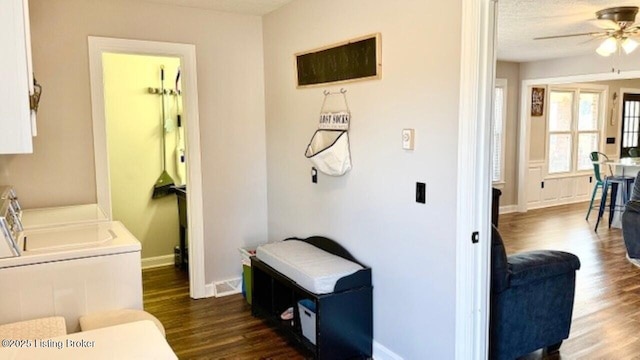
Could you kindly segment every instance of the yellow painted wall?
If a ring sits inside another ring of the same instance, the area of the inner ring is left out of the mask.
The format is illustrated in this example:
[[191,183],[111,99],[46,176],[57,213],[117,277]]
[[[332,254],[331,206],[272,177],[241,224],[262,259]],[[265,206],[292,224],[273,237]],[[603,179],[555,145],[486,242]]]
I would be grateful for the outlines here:
[[[174,88],[176,73],[180,63],[179,58],[172,58],[117,54],[104,54],[103,59],[105,101],[112,209],[114,219],[121,221],[142,242],[142,259],[173,254],[173,247],[179,243],[177,198],[174,194],[158,199],[152,199],[153,186],[161,173],[161,108],[161,95],[148,94],[148,87],[160,87],[160,66],[165,65],[165,88]],[[175,154],[177,130],[165,133],[167,171],[177,183]],[[176,114],[175,96],[165,96],[165,117],[175,124]]]

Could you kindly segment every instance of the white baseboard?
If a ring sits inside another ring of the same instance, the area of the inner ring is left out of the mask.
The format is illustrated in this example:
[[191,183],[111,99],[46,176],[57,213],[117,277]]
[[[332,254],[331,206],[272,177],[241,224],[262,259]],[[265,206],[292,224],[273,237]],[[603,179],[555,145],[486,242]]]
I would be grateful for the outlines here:
[[215,296],[215,287],[214,283],[210,283],[205,285],[205,297],[209,298]]
[[500,206],[499,209],[499,214],[506,214],[513,213],[518,211],[518,206],[516,205],[506,205],[504,206]]
[[395,353],[383,345],[374,340],[373,343],[373,358],[376,360],[405,360],[401,356]]
[[142,269],[146,269],[165,266],[174,264],[174,254],[170,255],[167,255],[154,257],[144,258],[141,261],[141,265]]
[[[559,200],[547,202],[540,202],[527,205],[527,211],[530,210],[540,209],[550,207],[573,204],[577,203],[588,202],[590,199],[590,197],[583,197],[579,198],[575,198],[570,200],[565,200],[563,201]],[[584,212],[586,212],[588,207],[586,207]]]

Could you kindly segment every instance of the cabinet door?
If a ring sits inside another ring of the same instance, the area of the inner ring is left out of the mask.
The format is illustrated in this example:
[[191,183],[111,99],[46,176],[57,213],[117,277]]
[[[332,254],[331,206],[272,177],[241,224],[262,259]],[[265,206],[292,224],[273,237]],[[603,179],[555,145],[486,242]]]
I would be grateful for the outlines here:
[[3,53],[0,57],[0,79],[2,79],[2,86],[0,86],[0,154],[32,153],[32,132],[30,102],[29,98],[31,85],[30,84],[31,73],[30,64],[30,50],[27,14],[28,8],[25,0],[1,0],[0,5],[0,47]]

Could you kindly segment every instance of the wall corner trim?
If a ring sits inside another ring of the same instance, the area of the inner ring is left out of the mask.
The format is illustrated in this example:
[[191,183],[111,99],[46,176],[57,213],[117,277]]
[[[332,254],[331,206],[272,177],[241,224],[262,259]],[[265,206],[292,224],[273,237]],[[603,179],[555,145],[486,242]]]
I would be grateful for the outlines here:
[[376,360],[405,360],[401,356],[395,353],[391,350],[378,342],[374,340],[373,343],[373,358]]

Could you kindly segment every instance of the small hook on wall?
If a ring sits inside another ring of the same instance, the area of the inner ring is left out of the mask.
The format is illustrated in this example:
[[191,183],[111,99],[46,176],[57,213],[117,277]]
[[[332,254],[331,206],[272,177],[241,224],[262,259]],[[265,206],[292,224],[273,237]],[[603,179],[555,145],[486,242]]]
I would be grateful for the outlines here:
[[327,90],[324,90],[323,93],[325,96],[332,95],[342,94],[346,94],[347,90],[343,88],[342,88],[337,92],[331,92]]

